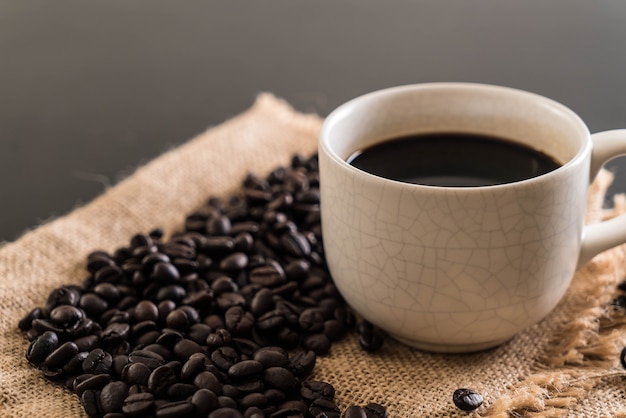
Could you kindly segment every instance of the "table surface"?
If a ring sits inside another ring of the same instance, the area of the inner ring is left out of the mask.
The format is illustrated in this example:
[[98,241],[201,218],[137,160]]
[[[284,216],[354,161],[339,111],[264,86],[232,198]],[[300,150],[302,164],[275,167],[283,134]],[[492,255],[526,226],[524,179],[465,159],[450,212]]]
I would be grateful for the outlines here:
[[[626,0],[473,0],[405,1],[341,0],[295,1],[291,0],[229,1],[109,0],[105,2],[9,0],[0,3],[0,241],[11,241],[26,230],[89,201],[126,176],[139,165],[250,107],[258,93],[268,91],[288,100],[297,110],[325,115],[345,100],[369,91],[401,84],[437,81],[470,81],[504,85],[528,90],[554,98],[578,112],[593,132],[626,127]],[[609,164],[619,178],[626,177],[626,165],[622,157]],[[626,191],[626,181],[617,180],[611,192]]]

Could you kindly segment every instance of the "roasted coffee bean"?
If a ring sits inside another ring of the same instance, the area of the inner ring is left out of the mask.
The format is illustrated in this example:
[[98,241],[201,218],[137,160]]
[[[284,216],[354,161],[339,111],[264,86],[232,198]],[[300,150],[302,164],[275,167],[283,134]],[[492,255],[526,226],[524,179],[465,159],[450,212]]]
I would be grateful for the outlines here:
[[100,339],[104,344],[109,345],[115,344],[127,339],[130,333],[130,325],[127,323],[119,323],[115,322],[108,325],[99,335]]
[[[159,302],[159,318],[165,318],[169,313],[175,309],[177,304],[181,302],[187,295],[185,288],[181,285],[171,284],[159,288],[156,295],[156,298]],[[161,308],[161,301],[168,301],[166,305]]]
[[79,352],[78,348],[74,342],[68,341],[58,347],[47,356],[44,361],[44,365],[49,369],[58,369],[63,367],[67,363]]
[[264,368],[275,367],[281,367],[285,368],[289,366],[289,358],[287,352],[283,349],[279,347],[264,347],[257,350],[254,354],[253,359],[261,363]]
[[212,391],[208,389],[199,389],[191,397],[190,401],[195,408],[197,415],[202,417],[207,416],[209,412],[210,412],[218,407],[218,398],[216,394]]
[[243,414],[233,407],[222,407],[217,409],[216,409],[209,413],[208,418],[243,418]]
[[183,381],[188,381],[193,379],[198,373],[204,369],[204,367],[208,360],[208,357],[203,353],[193,353],[189,358],[182,366],[180,376]]
[[232,278],[228,276],[220,276],[214,280],[211,284],[211,288],[216,295],[229,292],[237,292],[239,289],[238,285],[234,282]]
[[453,401],[456,407],[464,411],[472,411],[476,409],[482,405],[483,401],[483,397],[477,392],[471,389],[461,388],[454,391],[453,396]]
[[244,418],[265,418],[265,413],[260,408],[253,406],[248,408],[247,408],[243,415]]
[[268,400],[266,396],[261,393],[256,392],[254,393],[250,393],[244,396],[239,402],[239,406],[244,409],[252,407],[257,407],[261,408],[266,406],[268,404]]
[[261,285],[265,287],[274,287],[285,283],[286,279],[283,271],[278,270],[275,266],[266,265],[266,266],[258,267],[252,270],[249,275],[249,279],[251,283],[255,283]]
[[107,301],[102,298],[94,293],[86,293],[81,296],[80,300],[79,305],[85,313],[93,317],[97,317],[101,314],[108,309],[109,305],[108,305]]
[[170,386],[167,392],[167,398],[174,400],[181,400],[185,399],[190,396],[191,396],[195,393],[197,389],[194,385],[190,384],[182,383],[175,383]]
[[312,371],[315,365],[317,356],[314,351],[304,351],[296,354],[290,359],[289,369],[293,372],[296,377],[302,378],[308,376]]
[[186,361],[195,353],[202,353],[204,352],[202,348],[199,344],[192,340],[188,339],[183,339],[176,343],[173,350],[176,357],[178,359],[181,361]]
[[133,312],[133,317],[136,322],[151,321],[156,322],[159,318],[159,311],[156,305],[152,301],[146,300],[141,300],[136,306]]
[[186,417],[193,416],[195,412],[195,407],[190,401],[182,400],[181,401],[171,402],[165,404],[158,407],[155,412],[155,416],[158,418],[181,418]]
[[81,294],[77,288],[68,286],[64,286],[56,289],[51,292],[48,297],[45,308],[47,312],[51,312],[55,307],[62,305],[66,305],[77,306],[80,300]]
[[147,385],[149,390],[156,395],[162,398],[167,392],[170,387],[177,382],[177,377],[173,369],[165,365],[158,367],[151,372],[147,381]]
[[322,333],[317,334],[308,335],[304,338],[302,342],[303,348],[313,351],[317,355],[324,355],[328,353],[332,344],[326,335]]
[[81,398],[81,402],[86,412],[89,417],[99,417],[103,415],[99,399],[100,395],[99,391],[95,390],[87,390],[82,393]]
[[73,356],[63,367],[63,373],[67,376],[75,375],[83,372],[82,367],[82,363],[89,353],[90,352],[82,351]]
[[238,353],[231,347],[225,346],[216,348],[211,354],[210,357],[213,363],[221,370],[226,371],[232,366],[240,360]]
[[154,407],[154,396],[150,393],[138,393],[130,395],[124,399],[122,407],[122,412],[127,415],[133,417],[141,417],[148,416],[152,411]]
[[311,381],[303,381],[300,388],[300,393],[303,398],[308,401],[311,402],[316,399],[321,398],[333,400],[335,396],[335,390],[333,386],[325,382],[319,381]]
[[302,330],[306,332],[316,333],[322,331],[324,328],[324,317],[321,310],[314,308],[310,308],[303,310],[299,317],[299,324]]
[[59,346],[59,340],[57,334],[51,331],[47,331],[31,342],[26,353],[26,357],[28,361],[34,364],[39,364],[43,362],[49,354],[50,354]]
[[292,390],[297,389],[298,383],[296,378],[293,373],[286,368],[280,367],[270,367],[265,369],[263,373],[263,380],[268,386],[287,392],[294,391]]
[[180,274],[177,269],[174,265],[168,262],[158,262],[154,264],[154,265],[150,274],[151,279],[161,283],[168,283],[175,282],[180,280]]
[[269,415],[270,418],[304,418],[309,415],[307,415],[298,409],[296,408],[292,408],[288,407],[284,408],[279,407],[277,410]]
[[85,373],[100,374],[107,373],[110,371],[112,364],[112,356],[100,348],[95,348],[97,349],[92,350],[82,363],[82,368]]
[[273,299],[273,294],[270,289],[262,288],[255,294],[250,304],[250,312],[257,317],[261,316],[272,308],[274,304]]
[[130,386],[134,385],[138,385],[147,386],[148,382],[150,376],[152,371],[149,367],[142,363],[128,363],[123,369],[121,375],[122,380],[126,382]]
[[388,418],[389,415],[387,409],[383,406],[379,404],[375,403],[369,403],[363,407],[367,418]]
[[166,347],[160,344],[155,343],[151,343],[143,347],[144,352],[145,351],[149,351],[155,353],[159,355],[166,361],[170,360],[170,358],[172,354],[170,350]]
[[69,305],[60,305],[53,309],[50,313],[50,320],[57,325],[63,328],[69,329],[76,328],[85,317],[85,313],[80,309],[76,307]]
[[307,239],[303,235],[298,232],[289,231],[281,236],[280,241],[282,247],[289,255],[297,257],[304,257],[309,255],[311,251],[310,244]]
[[99,390],[105,387],[109,383],[111,382],[111,376],[107,374],[101,374],[97,375],[91,375],[73,386],[74,391],[80,396],[87,390]]
[[217,395],[222,395],[222,385],[216,375],[208,371],[202,371],[196,375],[193,381],[194,385],[198,388],[211,390],[213,392]]
[[340,411],[338,407],[334,401],[323,398],[319,398],[312,401],[309,407],[309,413],[314,417],[321,413],[325,413],[329,418],[340,418]]
[[152,370],[164,364],[165,360],[158,354],[151,351],[145,350],[135,350],[129,354],[128,358],[130,363],[140,363],[145,365],[151,370]]
[[254,325],[255,319],[253,315],[249,312],[245,311],[243,307],[239,306],[232,306],[224,314],[226,329],[233,335],[245,335],[249,333]]
[[105,385],[100,392],[100,403],[102,410],[106,413],[121,412],[124,400],[128,395],[128,385],[121,381],[112,381]]
[[246,254],[242,252],[234,252],[226,257],[221,261],[219,266],[221,270],[228,272],[236,272],[245,269],[248,263],[248,258]]
[[32,321],[35,319],[40,319],[44,318],[44,313],[42,309],[38,307],[32,309],[29,313],[20,320],[18,324],[19,329],[23,331],[28,331],[32,326]]
[[344,411],[343,418],[368,418],[364,409],[358,406],[354,405],[350,406]]
[[83,337],[77,338],[74,342],[77,346],[80,351],[90,351],[95,348],[99,340],[99,336],[91,334],[93,335],[87,335]]
[[259,362],[255,360],[244,360],[234,364],[228,369],[227,373],[230,378],[235,379],[250,378],[255,376],[260,375],[263,370],[263,365]]
[[378,350],[382,347],[384,340],[381,331],[376,327],[372,324],[364,320],[359,326],[358,331],[359,336],[358,339],[360,347],[364,350],[368,352],[373,352]]
[[209,349],[213,349],[227,345],[230,345],[232,341],[232,337],[229,331],[223,328],[220,328],[215,331],[207,336],[206,343]]

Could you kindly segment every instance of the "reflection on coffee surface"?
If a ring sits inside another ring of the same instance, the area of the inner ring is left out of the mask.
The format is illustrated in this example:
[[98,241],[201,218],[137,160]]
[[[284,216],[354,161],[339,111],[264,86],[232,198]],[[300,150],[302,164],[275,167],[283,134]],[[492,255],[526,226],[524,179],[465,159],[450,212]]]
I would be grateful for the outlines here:
[[423,185],[453,187],[466,187],[487,186],[521,181],[547,173],[559,167],[559,163],[549,155],[525,145],[502,138],[466,133],[429,133],[389,139],[353,153],[348,159],[348,163],[362,170],[378,176],[398,181]]

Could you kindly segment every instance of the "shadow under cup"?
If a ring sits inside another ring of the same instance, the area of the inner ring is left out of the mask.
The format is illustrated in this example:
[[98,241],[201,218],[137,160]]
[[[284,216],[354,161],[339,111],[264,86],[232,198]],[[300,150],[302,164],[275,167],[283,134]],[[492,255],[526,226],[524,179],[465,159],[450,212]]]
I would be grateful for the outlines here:
[[[387,89],[361,96],[337,108],[324,122],[319,147],[322,224],[326,258],[333,279],[346,301],[363,317],[405,344],[432,351],[449,352],[475,351],[498,345],[545,317],[564,295],[576,268],[584,221],[591,149],[588,129],[578,116],[561,104],[534,94],[504,87],[462,83],[432,83]],[[383,141],[409,135],[440,132],[495,136],[523,144],[549,155],[562,165],[555,170],[535,178],[499,185],[475,187],[442,187],[418,185],[381,178],[358,169],[345,162],[353,153]]]

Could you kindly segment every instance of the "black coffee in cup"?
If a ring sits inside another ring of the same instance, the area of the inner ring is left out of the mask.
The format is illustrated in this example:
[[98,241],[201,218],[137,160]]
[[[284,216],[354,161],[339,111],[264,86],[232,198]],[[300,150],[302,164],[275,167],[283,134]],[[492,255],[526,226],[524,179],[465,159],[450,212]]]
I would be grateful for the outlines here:
[[351,165],[369,173],[382,177],[403,182],[432,186],[463,187],[487,186],[515,182],[535,177],[549,172],[559,167],[559,163],[549,155],[525,145],[506,139],[483,135],[464,133],[429,133],[390,139],[355,152],[347,160]]

